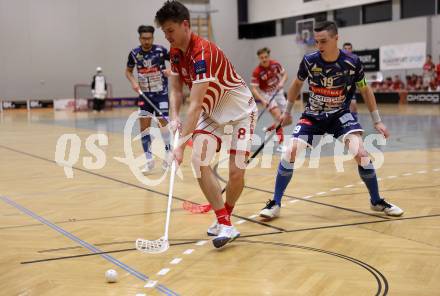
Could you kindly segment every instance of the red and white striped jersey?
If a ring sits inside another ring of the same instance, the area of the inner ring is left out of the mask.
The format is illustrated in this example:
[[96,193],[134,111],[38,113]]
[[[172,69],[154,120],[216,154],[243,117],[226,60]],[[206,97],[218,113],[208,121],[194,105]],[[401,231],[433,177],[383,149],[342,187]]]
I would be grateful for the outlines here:
[[260,88],[260,90],[266,93],[272,93],[277,87],[280,81],[282,76],[285,72],[284,68],[282,67],[280,63],[274,60],[269,60],[269,66],[265,68],[259,64],[254,70],[252,74],[251,85],[254,85]]
[[248,116],[256,109],[256,105],[251,93],[245,82],[235,70],[233,66],[221,49],[218,48],[215,44],[192,33],[190,44],[185,54],[180,49],[174,48],[170,48],[170,58],[172,74],[179,75],[180,79],[191,89],[193,84],[205,82],[209,82],[209,86],[204,98],[202,107],[204,112],[215,121],[220,124],[240,120]]

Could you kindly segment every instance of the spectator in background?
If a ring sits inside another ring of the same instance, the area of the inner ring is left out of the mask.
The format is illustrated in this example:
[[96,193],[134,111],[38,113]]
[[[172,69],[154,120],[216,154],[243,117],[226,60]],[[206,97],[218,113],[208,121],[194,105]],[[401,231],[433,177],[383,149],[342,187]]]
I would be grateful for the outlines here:
[[435,65],[432,61],[432,56],[428,54],[426,57],[426,59],[425,63],[423,67],[423,78],[422,85],[424,86],[422,87],[427,89],[430,83],[435,77],[435,69],[436,69]]
[[93,77],[91,85],[92,93],[94,98],[93,101],[93,111],[94,113],[103,111],[105,104],[105,100],[107,93],[107,85],[106,80],[103,74],[102,73],[102,68],[98,66],[96,69],[96,73]]
[[383,91],[388,92],[392,91],[393,89],[393,82],[391,77],[387,77],[384,82],[383,87]]
[[416,76],[415,85],[415,90],[418,91],[422,91],[423,89],[423,80],[422,76]]
[[436,76],[437,80],[437,84],[440,85],[440,55],[439,57],[439,62],[436,67],[436,71],[437,77]]
[[440,82],[439,84],[438,80],[433,79],[430,84],[428,90],[428,91],[432,92],[436,92],[440,91]]
[[402,80],[401,80],[399,75],[395,75],[394,80],[392,85],[392,89],[395,91],[400,91],[404,89],[405,87],[405,86]]

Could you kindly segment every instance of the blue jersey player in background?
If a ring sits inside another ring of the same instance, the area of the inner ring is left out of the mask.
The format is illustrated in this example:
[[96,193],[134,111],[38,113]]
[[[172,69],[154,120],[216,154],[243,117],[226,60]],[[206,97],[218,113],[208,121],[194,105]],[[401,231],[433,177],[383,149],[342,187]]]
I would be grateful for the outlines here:
[[[164,115],[168,117],[168,112],[169,108],[167,71],[165,61],[169,59],[169,51],[164,47],[159,45],[153,44],[154,38],[154,27],[150,26],[141,25],[138,29],[140,45],[129,52],[127,66],[125,74],[131,85],[134,91],[138,94],[140,89]],[[140,96],[138,100],[140,127],[143,133],[142,140],[142,144],[147,160],[146,166],[141,170],[148,174],[154,167],[154,161],[151,149],[151,144],[152,140],[149,132],[152,116],[157,115],[153,107],[144,99]],[[166,127],[167,123],[165,119],[159,117],[159,121],[161,128],[161,134],[165,144],[165,156],[163,164],[163,169],[167,169],[170,152],[170,134],[168,128]],[[133,71],[136,67],[137,78],[134,77]]]
[[334,22],[327,21],[317,25],[313,32],[318,51],[305,55],[300,65],[297,76],[290,87],[288,94],[288,103],[285,111],[280,120],[290,119],[294,101],[299,95],[305,80],[308,80],[310,96],[304,111],[294,130],[293,136],[287,151],[282,157],[277,172],[274,196],[266,205],[260,213],[263,218],[274,218],[279,216],[282,196],[293,175],[295,156],[312,144],[313,136],[319,136],[325,134],[331,134],[336,138],[341,137],[343,142],[354,152],[354,157],[358,165],[359,174],[369,191],[371,210],[379,211],[391,216],[399,216],[404,213],[400,208],[384,200],[379,193],[378,184],[374,167],[364,147],[361,135],[363,131],[360,125],[350,112],[349,107],[355,87],[357,87],[370,112],[375,129],[387,138],[389,133],[386,127],[381,121],[373,92],[366,82],[362,64],[356,55],[340,50],[337,45],[338,37],[337,27]]

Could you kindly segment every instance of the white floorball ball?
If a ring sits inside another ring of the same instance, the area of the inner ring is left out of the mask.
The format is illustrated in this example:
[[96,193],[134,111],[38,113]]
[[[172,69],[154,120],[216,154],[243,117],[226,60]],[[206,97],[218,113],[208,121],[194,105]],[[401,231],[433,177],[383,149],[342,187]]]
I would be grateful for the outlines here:
[[109,283],[113,283],[117,282],[117,279],[118,275],[116,271],[112,269],[110,269],[106,271],[105,276],[107,282]]

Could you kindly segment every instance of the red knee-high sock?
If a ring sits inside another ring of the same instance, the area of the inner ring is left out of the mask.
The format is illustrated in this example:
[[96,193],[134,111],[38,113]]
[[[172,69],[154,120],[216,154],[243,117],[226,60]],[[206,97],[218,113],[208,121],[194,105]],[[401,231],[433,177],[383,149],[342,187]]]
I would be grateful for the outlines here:
[[218,223],[221,224],[225,225],[230,226],[232,225],[230,221],[230,216],[225,208],[221,208],[223,209],[216,210],[215,213],[217,217]]
[[227,211],[229,215],[231,215],[234,208],[234,206],[230,206],[226,201],[224,204],[225,208]]
[[277,137],[278,135],[279,144],[281,144],[283,142],[284,138],[283,132],[283,128],[282,127],[280,128],[276,131]]

